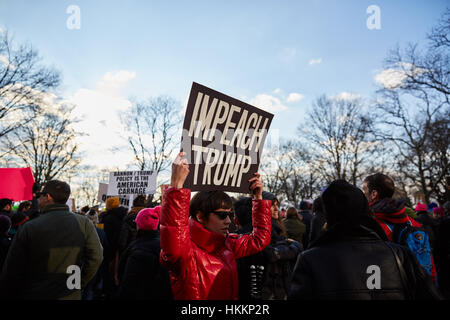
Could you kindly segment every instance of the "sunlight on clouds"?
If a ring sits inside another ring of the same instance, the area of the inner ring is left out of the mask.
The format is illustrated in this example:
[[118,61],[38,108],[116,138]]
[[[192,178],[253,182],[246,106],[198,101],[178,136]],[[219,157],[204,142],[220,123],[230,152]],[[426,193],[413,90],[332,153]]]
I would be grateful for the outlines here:
[[76,106],[73,114],[82,121],[75,125],[75,129],[88,135],[79,138],[80,148],[87,156],[83,162],[87,164],[102,167],[106,165],[114,165],[123,166],[131,160],[132,156],[129,152],[112,152],[111,150],[126,144],[125,137],[119,115],[130,107],[132,104],[125,96],[124,89],[127,83],[135,77],[136,73],[127,71],[120,71],[116,73],[109,72],[105,74],[95,87],[95,89],[83,88],[78,89],[68,100]]
[[290,93],[286,101],[289,103],[296,102],[297,102],[303,99],[304,97],[304,95],[297,93]]
[[272,113],[280,112],[281,111],[286,110],[289,108],[287,107],[281,103],[280,99],[277,98],[267,94],[260,94],[255,97],[249,101],[249,104],[256,106],[256,107]]
[[322,59],[320,58],[318,59],[312,59],[309,61],[309,65],[311,66],[316,64],[320,64],[322,61]]

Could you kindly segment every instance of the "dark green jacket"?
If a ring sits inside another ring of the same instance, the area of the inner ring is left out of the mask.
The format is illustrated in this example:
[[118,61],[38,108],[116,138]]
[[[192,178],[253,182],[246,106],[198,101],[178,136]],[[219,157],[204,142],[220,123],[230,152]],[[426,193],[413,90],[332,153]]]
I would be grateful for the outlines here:
[[94,226],[92,222],[84,216],[71,213],[66,205],[53,204],[44,208],[40,217],[24,224],[14,238],[2,271],[0,282],[0,297],[8,299],[43,299],[47,300],[64,299],[81,299],[81,290],[72,286],[77,283],[75,279],[77,272],[68,267],[75,265],[79,267],[81,272],[81,288],[85,287],[89,281],[93,278],[103,259],[103,249]]
[[303,244],[303,237],[306,232],[306,227],[304,223],[299,219],[294,217],[287,217],[284,221],[284,223],[288,237],[289,238],[293,239]]

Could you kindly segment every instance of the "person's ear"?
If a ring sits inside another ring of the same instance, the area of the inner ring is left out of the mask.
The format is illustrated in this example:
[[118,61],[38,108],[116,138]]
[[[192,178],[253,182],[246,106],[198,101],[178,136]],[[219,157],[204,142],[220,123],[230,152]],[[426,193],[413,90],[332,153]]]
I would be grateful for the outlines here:
[[201,211],[197,211],[196,216],[197,221],[201,223],[202,224],[206,224],[207,220],[206,220],[204,215]]
[[372,202],[378,200],[379,196],[378,191],[376,190],[372,190],[371,194],[370,195],[371,199],[369,200]]

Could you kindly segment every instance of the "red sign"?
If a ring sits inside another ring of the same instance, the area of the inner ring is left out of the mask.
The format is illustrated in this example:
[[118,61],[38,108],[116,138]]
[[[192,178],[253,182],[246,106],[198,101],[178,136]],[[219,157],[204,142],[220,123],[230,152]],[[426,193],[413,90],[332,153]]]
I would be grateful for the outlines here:
[[32,200],[32,187],[35,181],[30,167],[26,168],[0,168],[0,198],[8,198],[13,200],[13,201]]

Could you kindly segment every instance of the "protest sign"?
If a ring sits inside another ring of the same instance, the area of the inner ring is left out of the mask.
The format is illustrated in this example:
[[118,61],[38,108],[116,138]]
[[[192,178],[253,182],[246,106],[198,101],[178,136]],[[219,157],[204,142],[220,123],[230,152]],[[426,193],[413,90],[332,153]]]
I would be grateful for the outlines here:
[[[108,184],[103,183],[99,183],[99,187],[98,196],[97,198],[98,202],[106,202],[106,198],[107,199],[114,196],[110,195],[107,195],[108,188]],[[130,196],[126,195],[121,195],[123,196],[118,196],[118,197],[120,201],[120,205],[124,207],[129,208],[130,206]]]
[[14,200],[12,201],[32,200],[32,187],[35,181],[33,175],[31,168],[27,167],[28,168],[0,168],[0,198],[6,198]]
[[249,185],[248,181],[258,169],[263,147],[272,120],[274,115],[246,103],[194,82],[190,94],[184,121],[181,148],[186,154],[189,165],[190,172],[183,186],[194,191],[209,190],[218,190],[243,193],[249,193]]
[[156,172],[152,171],[122,171],[118,172],[110,172],[110,177],[108,187],[107,194],[113,196],[135,195],[139,195],[154,194],[156,191]]
[[69,198],[66,203],[66,205],[70,208],[68,209],[72,212],[76,212],[75,201],[75,199],[73,198]]

